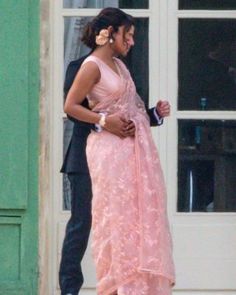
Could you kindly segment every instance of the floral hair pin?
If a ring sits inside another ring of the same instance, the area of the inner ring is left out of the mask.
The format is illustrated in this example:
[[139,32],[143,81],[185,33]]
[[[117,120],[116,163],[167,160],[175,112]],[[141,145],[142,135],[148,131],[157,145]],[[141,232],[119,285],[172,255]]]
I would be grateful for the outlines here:
[[[109,33],[108,29],[102,29],[96,37],[96,44],[101,46],[106,44],[108,41],[109,37]],[[110,39],[110,40],[114,41],[111,39]],[[111,41],[110,43],[112,43]]]

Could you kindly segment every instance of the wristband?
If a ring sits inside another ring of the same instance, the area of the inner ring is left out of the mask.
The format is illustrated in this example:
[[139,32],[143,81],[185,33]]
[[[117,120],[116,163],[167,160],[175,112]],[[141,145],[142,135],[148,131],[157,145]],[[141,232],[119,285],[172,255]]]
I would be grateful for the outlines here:
[[104,127],[106,123],[106,115],[104,114],[99,114],[101,115],[100,119],[98,123],[101,127]]

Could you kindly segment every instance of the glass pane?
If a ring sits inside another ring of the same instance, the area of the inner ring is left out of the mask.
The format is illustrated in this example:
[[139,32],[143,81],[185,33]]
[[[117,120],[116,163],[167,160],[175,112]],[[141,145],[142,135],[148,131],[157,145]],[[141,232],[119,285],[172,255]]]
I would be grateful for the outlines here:
[[236,9],[236,1],[234,0],[180,0],[179,3],[179,9],[198,9],[215,10],[219,10]]
[[178,125],[178,132],[179,136],[178,145],[178,210],[180,212],[236,212],[236,189],[235,185],[236,181],[236,121],[204,120],[179,120]]
[[[136,85],[137,91],[144,101],[146,105],[148,105],[149,91],[149,58],[148,54],[149,50],[148,44],[149,44],[148,36],[149,28],[149,22],[148,18],[135,18],[136,25],[135,34],[135,46],[131,50],[128,55],[124,60],[124,61],[129,69]],[[66,17],[64,21],[65,26],[64,43],[64,68],[66,72],[68,64],[73,60],[75,60],[88,53],[89,49],[85,46],[84,46],[80,40],[85,24],[92,18],[88,17]],[[64,199],[63,203],[64,209],[69,209],[69,187],[67,177],[64,177],[63,186],[63,191]],[[72,131],[72,127],[67,119],[64,123],[64,150],[65,152],[70,139],[70,135]]]
[[149,30],[149,22],[148,18],[135,18],[135,44],[124,61],[129,69],[134,80],[136,87],[137,91],[147,106],[148,106],[149,100],[149,44],[148,34]]
[[179,23],[179,63],[178,78],[179,82],[178,97],[178,106],[180,110],[236,110],[236,20],[182,19]]
[[[71,206],[71,193],[70,184],[68,178],[66,174],[63,174],[63,210],[70,210]],[[73,129],[73,124],[70,120],[66,119],[64,119],[63,138],[63,159],[64,157],[66,152],[70,141]]]
[[90,49],[87,47],[80,41],[82,36],[85,25],[93,18],[90,17],[65,17],[64,20],[64,68],[66,72],[67,67],[70,62],[79,58],[89,53]]
[[119,0],[121,1],[115,0],[68,0],[64,0],[63,3],[63,7],[66,8],[100,8],[111,7],[126,8],[143,9],[147,9],[149,6],[149,1],[147,0]]

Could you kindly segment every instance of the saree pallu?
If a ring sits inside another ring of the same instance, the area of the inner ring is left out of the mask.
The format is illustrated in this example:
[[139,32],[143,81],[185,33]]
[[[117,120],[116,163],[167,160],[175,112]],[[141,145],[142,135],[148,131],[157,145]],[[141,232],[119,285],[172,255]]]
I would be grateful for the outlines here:
[[[105,112],[109,114],[118,114],[134,122],[136,129],[134,138],[129,137],[122,139],[104,130],[99,133],[93,132],[89,135],[87,143],[87,157],[92,183],[93,194],[92,211],[92,252],[96,268],[97,280],[97,291],[99,295],[124,294],[133,294],[158,295],[155,289],[168,287],[174,284],[175,278],[172,256],[172,244],[166,210],[166,192],[163,175],[157,150],[153,141],[148,117],[143,103],[137,94],[133,81],[128,71],[121,61],[117,61],[122,79],[122,87],[116,92],[95,103],[92,111],[99,112]],[[146,291],[122,292],[126,285],[133,282],[138,286],[138,281],[146,280],[148,275],[154,278],[155,287],[143,285]],[[171,294],[164,291],[160,295]]]

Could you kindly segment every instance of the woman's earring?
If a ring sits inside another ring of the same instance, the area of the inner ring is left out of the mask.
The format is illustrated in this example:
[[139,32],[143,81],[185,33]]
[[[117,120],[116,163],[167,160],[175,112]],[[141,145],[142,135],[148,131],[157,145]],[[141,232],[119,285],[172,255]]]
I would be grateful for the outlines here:
[[109,41],[110,45],[111,44],[114,42],[112,38],[110,38]]

